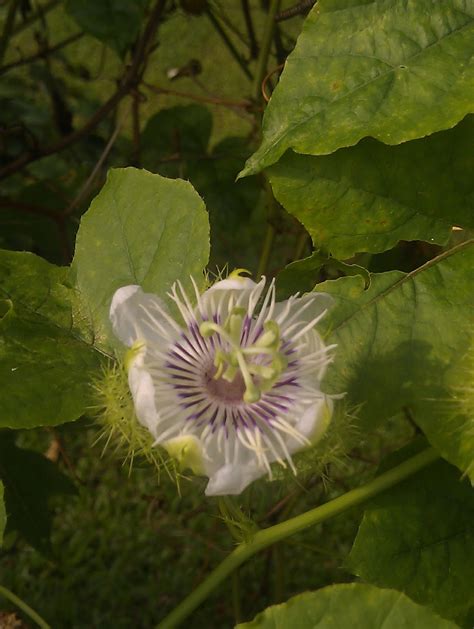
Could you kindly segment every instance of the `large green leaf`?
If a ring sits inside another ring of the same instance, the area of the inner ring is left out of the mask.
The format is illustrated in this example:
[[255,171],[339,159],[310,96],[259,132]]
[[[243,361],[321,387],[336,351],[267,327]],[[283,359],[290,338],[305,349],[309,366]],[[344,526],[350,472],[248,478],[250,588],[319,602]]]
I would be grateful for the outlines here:
[[52,512],[49,498],[59,494],[75,494],[74,484],[50,461],[40,453],[20,448],[15,445],[13,434],[3,433],[0,437],[0,479],[4,482],[6,507],[8,514],[8,530],[14,530],[20,533],[28,542],[39,550],[47,552],[50,548],[50,536],[52,521]]
[[465,364],[467,352],[472,352],[472,329],[474,266],[474,242],[470,241],[448,251],[408,275],[397,271],[371,275],[371,286],[365,291],[363,278],[356,276],[321,283],[317,288],[334,296],[336,305],[326,318],[328,341],[336,343],[335,361],[327,374],[326,385],[332,392],[347,392],[350,404],[361,405],[359,413],[363,429],[373,427],[406,407],[410,407],[415,420],[421,425],[431,443],[451,462],[466,471],[474,462],[474,418],[454,398],[458,383],[453,381],[454,377]]
[[53,425],[73,420],[85,413],[90,402],[90,378],[99,366],[99,355],[91,344],[84,339],[72,316],[71,300],[73,292],[66,282],[68,270],[54,266],[31,253],[0,251],[0,406],[2,410],[0,417],[0,427],[27,428],[43,425]]
[[85,32],[95,37],[116,50],[120,55],[124,54],[137,37],[143,19],[146,6],[146,0],[99,0],[66,0],[66,7],[68,12]]
[[309,592],[293,597],[283,604],[269,607],[252,621],[237,625],[238,629],[367,629],[456,629],[456,624],[441,618],[429,610],[415,603],[403,594],[394,590],[376,588],[372,586],[354,583],[333,585],[314,592]]
[[109,320],[110,302],[115,291],[124,285],[139,284],[146,290],[164,297],[174,281],[181,280],[186,288],[190,286],[190,275],[194,275],[199,284],[209,253],[209,224],[203,201],[188,182],[181,180],[173,180],[132,168],[110,170],[106,184],[92,203],[88,212],[83,216],[77,236],[73,268],[76,284],[83,307],[88,310],[97,342],[109,346],[115,343]]
[[357,575],[370,583],[384,587],[392,587],[402,591],[419,603],[429,606],[442,615],[472,626],[468,617],[470,611],[474,621],[474,495],[470,482],[461,480],[459,471],[445,462],[441,461],[432,465],[373,500],[366,509],[348,561],[349,568]]
[[354,0],[320,0],[309,15],[296,47],[287,60],[285,69],[264,116],[262,145],[248,162],[242,174],[251,174],[276,162],[289,147],[300,153],[316,155],[329,154],[340,148],[355,145],[361,138],[370,136],[392,145],[422,137],[453,126],[474,109],[474,0],[380,0],[373,2]]
[[452,130],[440,132],[426,138],[391,147],[369,138],[350,148],[340,150],[329,156],[298,155],[290,151],[276,164],[270,168],[269,174],[275,196],[286,209],[300,220],[309,232],[315,245],[329,251],[339,258],[347,258],[358,252],[379,252],[391,248],[400,240],[424,240],[441,244],[447,241],[453,225],[474,228],[474,180],[472,173],[474,166],[474,116],[469,116]]
[[4,485],[0,480],[0,548],[3,542],[3,536],[5,528],[6,522],[6,513],[4,499]]

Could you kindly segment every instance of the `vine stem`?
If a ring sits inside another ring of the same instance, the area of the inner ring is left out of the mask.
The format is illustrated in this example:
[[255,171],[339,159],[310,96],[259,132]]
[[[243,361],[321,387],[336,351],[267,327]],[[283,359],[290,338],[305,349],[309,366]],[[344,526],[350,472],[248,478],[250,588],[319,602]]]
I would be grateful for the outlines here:
[[42,629],[51,629],[50,625],[39,616],[39,614],[28,605],[21,599],[12,592],[3,586],[0,585],[0,595],[2,595],[14,604],[26,614],[30,618]]
[[249,541],[240,543],[196,589],[175,608],[157,627],[157,629],[169,629],[177,627],[187,617],[237,568],[255,554],[268,547],[311,526],[313,526],[338,515],[353,507],[357,506],[385,490],[397,484],[441,457],[434,449],[428,448],[394,468],[382,474],[362,487],[350,491],[343,495],[309,511],[265,529],[258,531]]

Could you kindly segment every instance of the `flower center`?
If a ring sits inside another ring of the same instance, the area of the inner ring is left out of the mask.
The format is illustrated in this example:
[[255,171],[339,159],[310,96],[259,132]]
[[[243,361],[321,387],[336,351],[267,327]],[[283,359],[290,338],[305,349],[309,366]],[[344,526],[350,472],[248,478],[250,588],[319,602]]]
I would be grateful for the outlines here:
[[205,385],[210,395],[225,403],[234,404],[242,403],[246,387],[245,382],[241,374],[237,373],[231,383],[223,378],[214,378],[218,368],[211,364],[205,375]]
[[[288,364],[285,355],[279,351],[281,345],[280,330],[276,321],[270,320],[265,321],[262,332],[252,344],[246,344],[249,330],[248,326],[249,322],[246,318],[244,309],[235,307],[230,313],[224,325],[220,325],[211,321],[204,321],[200,326],[200,333],[205,339],[217,333],[221,341],[220,347],[216,350],[213,364],[216,370],[211,374],[207,374],[209,381],[213,380],[215,384],[207,385],[214,387],[214,391],[232,397],[231,401],[242,400],[247,403],[253,403],[259,401],[263,393],[271,389]],[[244,329],[247,325],[246,335]]]

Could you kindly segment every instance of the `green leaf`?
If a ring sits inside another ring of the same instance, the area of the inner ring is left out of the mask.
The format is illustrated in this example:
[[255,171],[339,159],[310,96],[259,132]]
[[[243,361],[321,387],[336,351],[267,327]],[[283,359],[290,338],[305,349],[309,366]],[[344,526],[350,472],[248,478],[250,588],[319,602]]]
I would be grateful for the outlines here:
[[102,0],[98,3],[94,0],[66,0],[66,8],[68,12],[85,32],[95,37],[114,49],[122,56],[136,39],[143,19],[146,6],[146,0]]
[[4,499],[4,485],[0,480],[0,548],[3,543],[3,536],[7,520]]
[[300,260],[297,260],[287,265],[277,276],[276,282],[277,286],[277,295],[279,300],[287,299],[292,295],[298,292],[304,293],[313,290],[319,278],[319,272],[324,265],[328,260],[328,256],[316,251],[309,256]]
[[3,482],[5,489],[5,502],[8,515],[7,530],[14,530],[20,533],[28,543],[43,552],[48,552],[50,548],[50,537],[53,513],[51,509],[50,500],[54,495],[71,495],[75,494],[75,488],[71,481],[60,471],[58,467],[40,453],[17,447],[14,442],[14,434],[3,432],[0,437],[0,478]]
[[196,162],[201,165],[206,157],[212,129],[212,115],[208,109],[202,105],[193,104],[185,106],[177,106],[160,111],[149,119],[143,132],[141,146],[141,157],[143,165],[148,169],[168,177],[174,177],[188,178],[189,162]]
[[456,393],[454,377],[465,364],[466,351],[472,351],[472,314],[473,310],[472,287],[474,279],[474,241],[468,241],[446,252],[408,275],[397,271],[371,275],[371,287],[364,291],[364,280],[356,276],[318,284],[317,290],[332,294],[337,303],[325,319],[329,343],[336,343],[335,360],[328,372],[325,382],[326,388],[333,393],[347,392],[349,404],[360,405],[359,416],[364,430],[369,429],[407,407],[432,443],[444,457],[464,471],[474,462],[474,416],[459,411],[459,405],[449,402]]
[[73,292],[66,282],[69,269],[56,267],[30,253],[0,251],[0,406],[2,410],[0,418],[0,427],[23,428],[45,425],[53,425],[74,420],[85,413],[90,403],[90,379],[99,367],[99,356],[93,345],[84,340],[78,323],[73,321],[71,304]]
[[461,481],[459,471],[443,461],[439,461],[373,500],[366,509],[355,541],[348,560],[348,566],[355,574],[372,584],[401,590],[417,602],[428,606],[443,616],[461,622],[468,621],[467,615],[470,609],[474,620],[474,506],[474,493],[468,480]]
[[474,143],[474,116],[469,116],[452,130],[437,133],[427,138],[389,147],[368,137],[352,148],[342,149],[331,155],[321,157],[302,155],[289,152],[276,164],[270,168],[269,174],[275,196],[286,209],[300,220],[309,232],[315,245],[329,251],[336,257],[347,258],[358,252],[379,252],[391,248],[400,240],[423,240],[443,244],[447,242],[452,226],[474,227],[474,180],[471,175],[474,165],[472,147]]
[[112,296],[117,289],[126,285],[139,284],[146,291],[152,292],[166,299],[166,293],[177,279],[186,287],[191,287],[190,274],[199,282],[209,255],[209,224],[203,201],[188,182],[181,180],[173,180],[132,168],[110,170],[105,186],[82,218],[77,237],[73,268],[77,286],[84,309],[88,310],[96,341],[107,347],[116,345],[109,320],[109,312]]
[[314,592],[303,593],[290,599],[286,603],[269,607],[250,622],[237,625],[237,629],[344,629],[348,628],[357,629],[456,629],[456,624],[441,618],[429,610],[415,603],[402,593],[387,589],[381,589],[367,585],[354,583],[333,585]]
[[188,171],[190,180],[202,196],[209,211],[213,241],[212,253],[214,261],[218,260],[221,266],[228,264],[231,270],[233,266],[241,266],[245,259],[245,264],[249,264],[249,255],[255,255],[255,234],[257,229],[254,225],[250,226],[253,212],[257,206],[261,192],[261,183],[256,178],[236,181],[236,176],[250,153],[247,140],[239,137],[227,137],[214,146],[207,159],[190,163]]
[[248,239],[246,232],[251,214],[257,205],[261,189],[260,183],[256,178],[235,182],[236,177],[250,153],[248,138],[228,136],[209,149],[209,143],[212,130],[213,118],[208,108],[195,104],[162,110],[150,118],[142,135],[141,150],[141,161],[145,168],[167,177],[188,179],[202,197],[208,210],[213,234],[213,262],[220,266],[242,265],[242,252],[247,248],[254,248],[254,229]]
[[387,144],[394,145],[452,127],[473,110],[474,94],[474,3],[470,0],[445,0],[439,3],[428,0],[380,0],[376,2],[361,2],[357,0],[320,0],[309,15],[293,52],[288,57],[283,74],[266,110],[263,125],[263,142],[258,151],[250,158],[241,176],[254,173],[276,162],[289,147],[302,154],[318,155],[329,154],[342,147],[352,146],[364,137],[371,136]]
[[291,263],[284,268],[277,276],[277,296],[278,300],[283,300],[288,298],[296,292],[304,293],[313,290],[319,278],[319,272],[323,267],[331,271],[345,275],[353,276],[356,275],[364,278],[366,289],[370,284],[370,274],[364,267],[354,264],[348,264],[317,251],[315,251],[310,256]]

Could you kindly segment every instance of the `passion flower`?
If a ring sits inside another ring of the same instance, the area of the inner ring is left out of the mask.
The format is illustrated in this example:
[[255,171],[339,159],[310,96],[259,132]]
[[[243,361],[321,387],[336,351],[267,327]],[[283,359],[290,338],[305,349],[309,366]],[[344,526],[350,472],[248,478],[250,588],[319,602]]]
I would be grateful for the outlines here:
[[272,477],[271,462],[277,462],[296,471],[291,454],[315,443],[324,433],[332,414],[332,400],[321,391],[321,383],[334,346],[326,346],[315,327],[332,301],[328,295],[317,293],[293,296],[282,302],[275,302],[275,286],[273,281],[264,295],[265,277],[258,284],[234,272],[201,294],[193,280],[195,294],[192,301],[178,281],[169,294],[180,314],[179,320],[175,319],[161,299],[135,285],[123,287],[116,291],[111,304],[110,316],[115,334],[130,349],[127,361],[129,383],[138,420],[152,433],[156,445],[162,446],[186,468],[208,477],[207,495],[238,494],[254,480],[267,472]]

